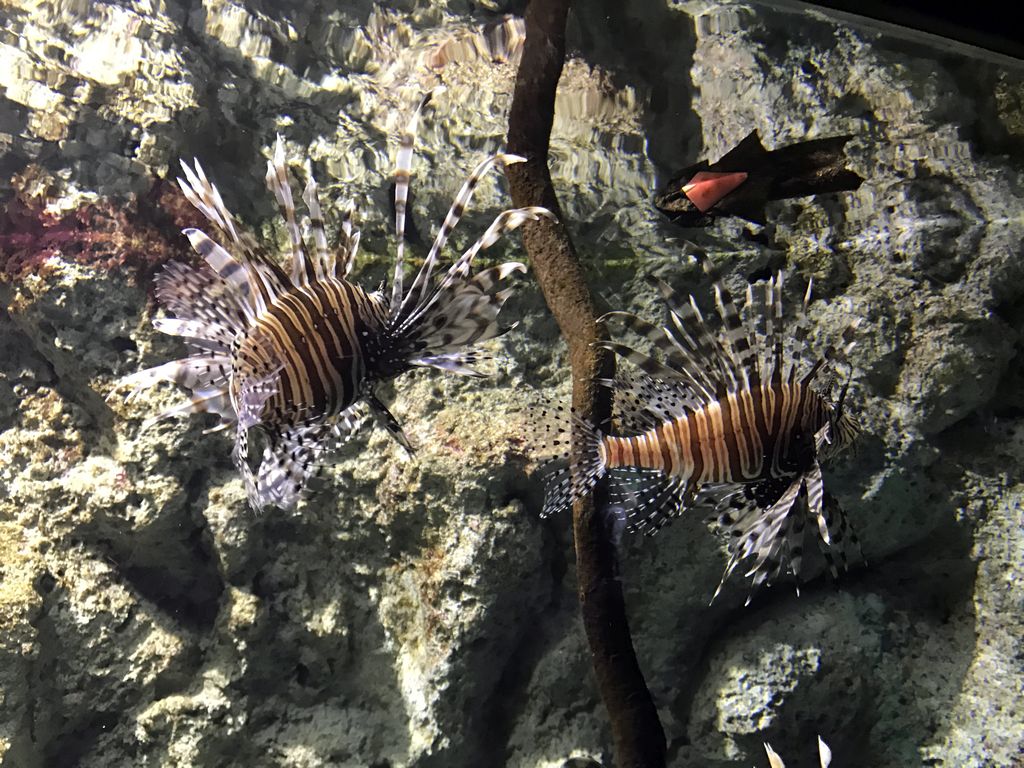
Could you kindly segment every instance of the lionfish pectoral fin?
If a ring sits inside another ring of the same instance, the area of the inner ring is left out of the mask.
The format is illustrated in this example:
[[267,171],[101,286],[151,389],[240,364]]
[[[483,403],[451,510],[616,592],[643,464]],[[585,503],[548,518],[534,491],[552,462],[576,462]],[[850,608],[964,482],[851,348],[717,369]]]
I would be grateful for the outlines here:
[[807,497],[808,511],[811,516],[817,523],[819,536],[826,546],[831,545],[831,538],[828,526],[823,510],[823,496],[824,492],[822,476],[820,466],[815,460],[810,468],[804,473],[804,480]]
[[[123,377],[117,382],[116,388],[131,387],[125,398],[127,402],[135,398],[144,390],[164,381],[171,382],[192,390],[219,385],[226,381],[227,372],[230,368],[230,358],[210,353],[205,355],[180,359],[142,370]],[[113,396],[113,390],[107,397]]]
[[240,429],[248,429],[261,421],[265,404],[278,390],[277,380],[281,369],[280,366],[265,375],[249,377],[241,384],[237,404],[237,417]]
[[340,413],[331,424],[329,433],[332,443],[330,449],[335,450],[353,438],[373,420],[367,402],[360,400]]
[[140,427],[140,431],[147,430],[159,422],[182,414],[211,412],[227,422],[233,421],[234,413],[227,391],[219,388],[206,390],[195,390],[190,399],[168,409],[145,421]]
[[442,354],[416,358],[410,361],[413,366],[430,367],[450,373],[476,378],[486,378],[487,374],[481,372],[472,367],[480,363],[493,359],[491,356],[477,350],[470,350],[463,352]]
[[751,486],[743,486],[743,493],[732,492],[723,494],[723,504],[720,508],[718,523],[728,534],[729,559],[721,580],[712,598],[712,604],[720,593],[725,583],[739,564],[753,557],[753,564],[743,575],[752,579],[751,592],[746,601],[748,605],[754,589],[763,583],[769,582],[780,572],[789,539],[792,522],[790,514],[803,486],[804,480],[803,474],[793,479],[770,507],[763,509],[749,492]]
[[270,504],[287,511],[295,508],[309,480],[319,470],[319,458],[323,451],[325,424],[295,426],[265,447],[255,483],[256,505],[259,509]]
[[849,523],[845,512],[836,498],[829,493],[825,493],[822,508],[822,515],[829,534],[830,543],[826,545],[823,540],[819,538],[819,546],[828,566],[831,575],[834,581],[838,581],[839,565],[845,572],[849,567],[849,562],[846,550],[846,543],[848,539],[854,545],[861,563],[866,562],[859,539]]
[[410,457],[414,454],[415,450],[397,419],[377,397],[371,394],[366,394],[363,398],[369,408],[371,414],[377,423],[389,433],[405,450]]
[[249,463],[248,429],[236,423],[235,437],[231,457],[236,468],[241,475],[247,498],[251,508],[257,512],[262,512],[265,504],[258,494],[255,476]]

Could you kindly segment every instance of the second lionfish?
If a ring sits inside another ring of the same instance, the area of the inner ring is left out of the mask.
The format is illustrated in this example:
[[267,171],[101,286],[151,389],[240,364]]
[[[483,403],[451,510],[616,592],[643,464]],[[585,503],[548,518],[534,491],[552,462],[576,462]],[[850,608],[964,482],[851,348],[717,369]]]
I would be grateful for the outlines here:
[[[846,364],[856,322],[847,327],[840,339],[817,354],[812,350],[806,312],[812,291],[809,283],[796,321],[783,318],[783,273],[748,289],[742,312],[704,254],[697,255],[712,281],[718,318],[704,318],[693,296],[684,298],[661,280],[652,279],[667,308],[669,323],[662,328],[626,312],[611,312],[602,319],[615,319],[656,346],[661,360],[618,342],[600,343],[641,369],[600,383],[612,388],[619,435],[607,435],[574,415],[549,425],[549,442],[560,449],[545,472],[546,494],[542,517],[556,512],[588,493],[602,476],[610,475],[610,505],[628,514],[626,529],[651,534],[688,508],[716,506],[720,525],[728,531],[729,561],[715,596],[739,563],[748,560],[754,588],[777,578],[786,567],[799,577],[805,526],[810,521],[834,576],[837,572],[833,550],[845,564],[845,539],[856,541],[838,501],[824,490],[821,464],[850,445],[860,430],[844,408],[849,379],[835,398],[836,366]],[[572,464],[567,446],[569,435],[575,447]]]
[[[498,153],[481,161],[462,186],[413,280],[407,284],[404,271],[405,220],[415,131],[422,103],[402,135],[396,166],[394,203],[397,251],[390,291],[368,291],[349,279],[360,241],[350,206],[343,218],[338,251],[329,250],[316,184],[310,172],[303,196],[309,214],[307,243],[295,215],[283,144],[279,136],[265,179],[283,215],[290,247],[285,267],[258,248],[253,237],[242,231],[196,160],[194,168],[182,163],[185,178],[178,181],[186,197],[226,238],[221,245],[196,228],[183,231],[206,264],[199,268],[170,262],[155,280],[158,302],[176,317],[154,319],[156,329],[183,338],[194,350],[188,357],[138,372],[124,380],[138,391],[161,381],[171,381],[190,391],[191,399],[157,416],[154,421],[184,412],[212,412],[221,418],[220,428],[234,429],[233,461],[242,474],[250,503],[259,510],[270,504],[293,509],[313,472],[370,414],[407,449],[412,450],[403,430],[375,393],[375,385],[418,366],[464,375],[481,376],[472,366],[481,358],[470,346],[506,332],[496,319],[511,290],[502,285],[512,273],[526,271],[522,263],[509,262],[473,273],[475,255],[524,222],[551,214],[542,208],[504,210],[478,240],[439,275],[439,256],[483,175],[492,167],[522,161],[518,156]],[[257,471],[250,467],[248,439],[252,427],[258,427],[267,442]]]

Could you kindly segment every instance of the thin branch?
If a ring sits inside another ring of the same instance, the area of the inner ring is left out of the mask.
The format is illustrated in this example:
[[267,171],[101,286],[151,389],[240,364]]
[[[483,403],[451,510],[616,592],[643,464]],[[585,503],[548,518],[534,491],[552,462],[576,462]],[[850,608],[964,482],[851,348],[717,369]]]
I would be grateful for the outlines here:
[[[611,405],[608,389],[594,385],[595,378],[612,376],[613,360],[607,352],[592,346],[603,334],[595,319],[595,308],[582,268],[563,220],[547,166],[550,133],[553,120],[556,87],[562,71],[569,0],[532,0],[526,10],[526,38],[509,118],[508,151],[527,157],[527,162],[508,166],[507,173],[515,206],[543,205],[555,213],[559,221],[542,220],[524,225],[523,240],[538,283],[568,345],[573,376],[573,407],[582,418],[605,424],[610,419]],[[572,509],[579,595],[584,625],[601,696],[609,714],[618,768],[664,768],[666,750],[664,732],[632,646],[614,548],[599,510],[607,506],[606,491],[602,482],[590,498],[576,503]]]

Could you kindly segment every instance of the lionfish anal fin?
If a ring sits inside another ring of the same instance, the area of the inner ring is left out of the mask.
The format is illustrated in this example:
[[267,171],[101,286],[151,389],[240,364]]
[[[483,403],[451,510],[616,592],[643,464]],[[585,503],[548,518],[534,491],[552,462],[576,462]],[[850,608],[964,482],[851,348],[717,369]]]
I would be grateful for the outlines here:
[[701,213],[706,213],[726,196],[742,184],[748,177],[747,172],[735,172],[725,173],[706,171],[700,171],[680,189]]

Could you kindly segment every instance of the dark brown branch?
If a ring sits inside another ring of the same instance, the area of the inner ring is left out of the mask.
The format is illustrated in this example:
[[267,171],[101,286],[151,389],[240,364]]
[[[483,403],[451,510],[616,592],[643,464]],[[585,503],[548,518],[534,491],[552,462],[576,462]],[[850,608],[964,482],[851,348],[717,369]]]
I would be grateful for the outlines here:
[[[512,197],[516,206],[542,205],[557,214],[558,222],[543,220],[525,225],[523,239],[536,279],[568,345],[573,376],[573,405],[580,417],[604,424],[610,417],[611,402],[606,389],[593,384],[596,378],[612,374],[613,364],[610,354],[593,346],[603,333],[595,321],[594,303],[580,263],[563,220],[547,166],[549,140],[554,111],[555,93],[564,62],[566,21],[570,0],[532,0],[526,11],[526,39],[509,118],[508,151],[527,157],[527,162],[507,167]],[[665,736],[633,650],[616,563],[616,553],[599,510],[607,506],[603,482],[590,498],[573,505],[573,523],[581,610],[599,688],[611,722],[616,764],[620,768],[662,768],[665,764]]]

